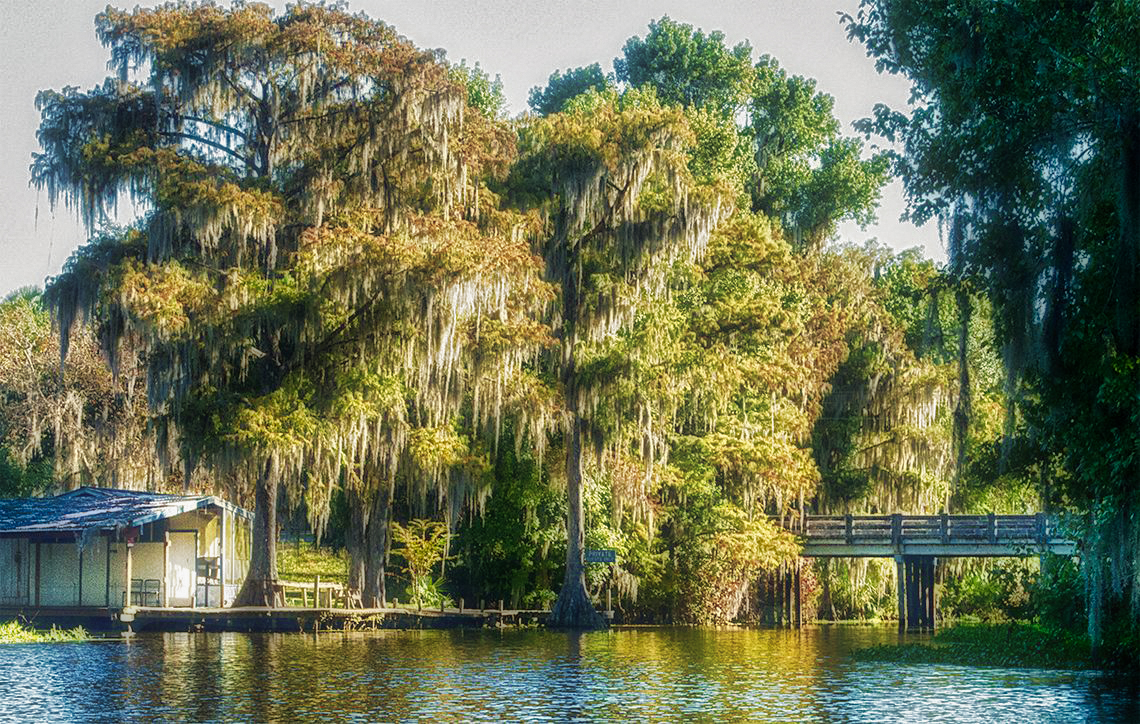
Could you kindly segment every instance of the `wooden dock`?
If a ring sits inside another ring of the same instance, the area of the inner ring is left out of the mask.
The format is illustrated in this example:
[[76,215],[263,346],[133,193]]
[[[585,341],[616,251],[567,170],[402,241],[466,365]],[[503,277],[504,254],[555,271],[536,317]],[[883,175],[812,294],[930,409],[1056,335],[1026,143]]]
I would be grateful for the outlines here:
[[0,620],[17,618],[29,621],[38,627],[53,625],[68,627],[83,626],[89,630],[101,632],[188,631],[294,632],[341,631],[395,629],[470,629],[538,625],[545,622],[548,611],[509,609],[420,609],[405,606],[367,609],[298,607],[231,607],[227,608],[130,606],[122,609],[83,607],[0,608]]
[[446,629],[500,627],[538,624],[544,622],[547,611],[500,609],[481,610],[437,609],[432,610],[401,607],[364,609],[281,607],[232,607],[228,608],[139,608],[134,611],[134,619],[130,623],[134,631],[158,630],[165,631],[242,631],[315,632],[329,630]]

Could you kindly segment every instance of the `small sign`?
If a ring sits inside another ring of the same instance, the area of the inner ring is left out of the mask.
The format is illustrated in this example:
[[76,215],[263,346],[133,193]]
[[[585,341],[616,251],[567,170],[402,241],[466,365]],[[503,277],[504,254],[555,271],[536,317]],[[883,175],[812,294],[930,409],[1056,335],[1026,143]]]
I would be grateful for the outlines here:
[[611,564],[616,563],[616,551],[611,549],[587,549],[585,552],[585,563],[607,563]]

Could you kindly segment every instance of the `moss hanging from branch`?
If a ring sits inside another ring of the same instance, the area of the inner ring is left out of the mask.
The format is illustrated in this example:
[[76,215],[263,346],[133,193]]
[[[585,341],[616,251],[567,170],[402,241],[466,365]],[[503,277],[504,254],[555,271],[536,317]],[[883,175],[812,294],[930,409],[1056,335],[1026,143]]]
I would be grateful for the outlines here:
[[[280,484],[293,505],[304,499],[315,532],[322,533],[334,486],[345,485],[367,502],[382,497],[415,461],[406,448],[417,432],[450,425],[474,391],[508,385],[551,338],[540,325],[529,323],[552,297],[524,232],[535,220],[497,207],[497,197],[485,188],[491,174],[501,174],[515,153],[508,126],[468,108],[466,88],[436,55],[416,48],[389,26],[332,5],[296,5],[279,14],[256,3],[228,8],[208,2],[171,4],[126,12],[108,8],[96,22],[119,76],[92,90],[41,94],[41,146],[32,177],[51,198],[76,206],[92,231],[125,194],[148,212],[134,228],[81,248],[48,294],[66,343],[75,324],[92,320],[114,365],[123,347],[141,349],[147,362],[147,392],[161,461],[183,463],[189,487],[223,479],[236,482],[238,499],[274,500]],[[503,406],[476,415],[481,422],[495,428]],[[440,467],[437,489],[455,492]],[[498,340],[483,344],[483,328]]]

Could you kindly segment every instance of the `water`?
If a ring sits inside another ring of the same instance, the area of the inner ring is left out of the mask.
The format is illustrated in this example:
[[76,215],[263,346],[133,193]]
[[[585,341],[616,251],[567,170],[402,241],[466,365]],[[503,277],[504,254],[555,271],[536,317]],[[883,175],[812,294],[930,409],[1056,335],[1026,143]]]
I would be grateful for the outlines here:
[[1097,673],[856,662],[848,654],[855,647],[898,640],[891,627],[837,627],[794,630],[632,629],[581,635],[516,630],[287,634],[141,634],[130,642],[0,646],[0,721],[243,721],[343,720],[354,721],[549,721],[582,720],[690,721],[953,722],[1079,722],[1140,721],[1132,685]]

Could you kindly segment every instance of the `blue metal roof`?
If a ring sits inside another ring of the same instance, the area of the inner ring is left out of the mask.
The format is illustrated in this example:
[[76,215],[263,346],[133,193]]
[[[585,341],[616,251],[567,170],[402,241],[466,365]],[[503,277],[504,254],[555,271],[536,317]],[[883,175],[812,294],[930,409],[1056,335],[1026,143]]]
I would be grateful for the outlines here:
[[240,516],[252,520],[252,514],[215,496],[187,496],[114,489],[84,487],[55,497],[43,498],[0,499],[0,535],[47,533],[77,533],[120,529],[166,519],[189,511],[213,507],[227,509]]

